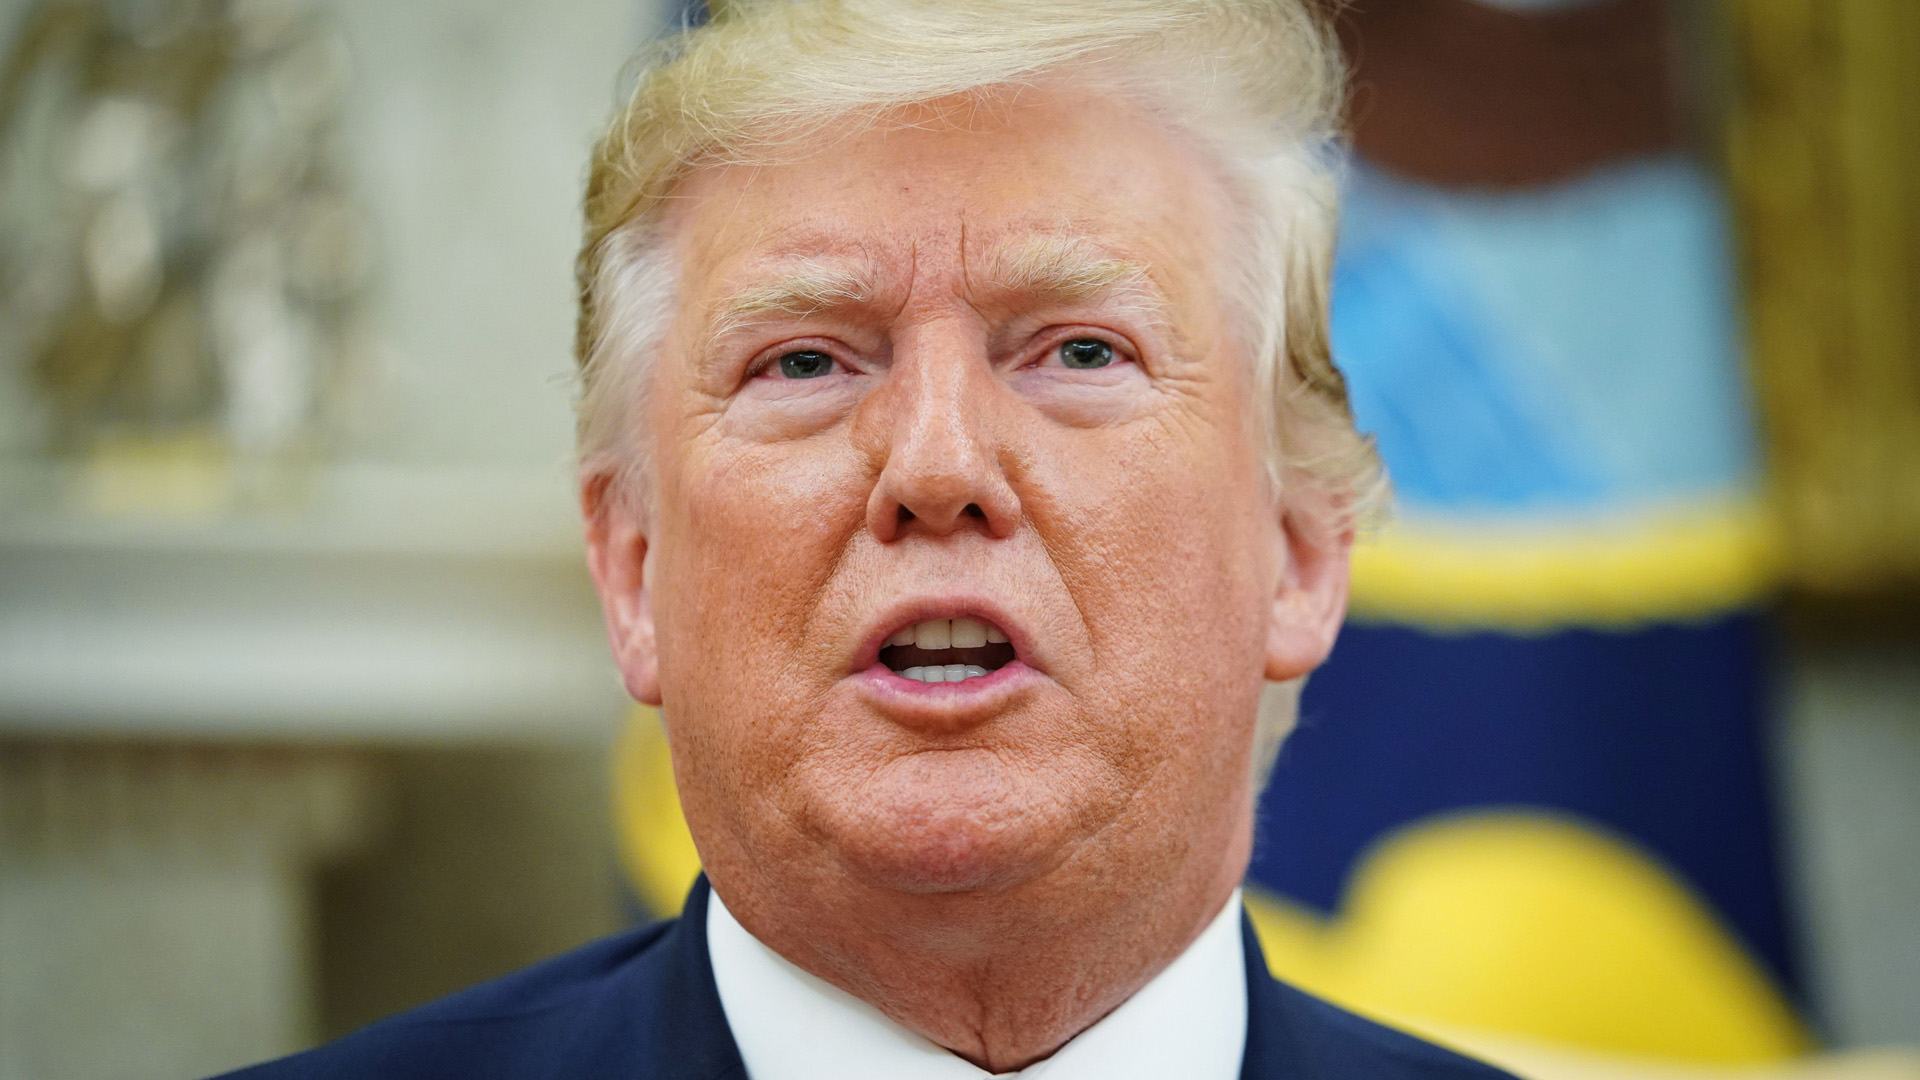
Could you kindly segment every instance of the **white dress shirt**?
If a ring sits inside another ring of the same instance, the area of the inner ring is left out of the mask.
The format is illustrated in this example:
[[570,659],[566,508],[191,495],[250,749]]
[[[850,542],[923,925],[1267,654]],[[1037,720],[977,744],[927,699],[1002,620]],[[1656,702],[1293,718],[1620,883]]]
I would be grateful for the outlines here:
[[[747,932],[714,893],[709,900],[707,923],[710,957],[725,1015],[751,1080],[982,1080],[994,1076],[888,1018],[867,1003],[800,969]],[[996,1075],[1051,1080],[1121,1080],[1178,1077],[1188,1080],[1236,1080],[1240,1073],[1247,1027],[1246,979],[1240,917],[1242,897],[1237,889],[1225,907],[1188,948],[1128,1000],[1049,1057],[1019,1072]]]

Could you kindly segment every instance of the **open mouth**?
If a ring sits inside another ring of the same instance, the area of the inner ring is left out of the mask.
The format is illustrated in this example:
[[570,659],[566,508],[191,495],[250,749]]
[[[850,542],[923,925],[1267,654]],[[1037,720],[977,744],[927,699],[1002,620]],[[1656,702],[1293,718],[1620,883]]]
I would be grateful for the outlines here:
[[898,676],[924,683],[955,683],[985,676],[1017,659],[1006,633],[984,620],[964,618],[922,620],[897,631],[887,639],[879,654],[880,660]]

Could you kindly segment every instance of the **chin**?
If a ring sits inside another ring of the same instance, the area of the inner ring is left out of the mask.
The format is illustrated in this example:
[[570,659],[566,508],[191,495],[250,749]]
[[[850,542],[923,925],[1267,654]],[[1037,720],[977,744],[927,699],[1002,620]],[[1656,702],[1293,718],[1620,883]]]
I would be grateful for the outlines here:
[[875,774],[826,828],[827,838],[847,872],[870,885],[913,894],[943,894],[1002,891],[1038,878],[1060,864],[1082,836],[1077,824],[1086,818],[1061,791],[1036,791],[991,752],[975,750],[916,754]]

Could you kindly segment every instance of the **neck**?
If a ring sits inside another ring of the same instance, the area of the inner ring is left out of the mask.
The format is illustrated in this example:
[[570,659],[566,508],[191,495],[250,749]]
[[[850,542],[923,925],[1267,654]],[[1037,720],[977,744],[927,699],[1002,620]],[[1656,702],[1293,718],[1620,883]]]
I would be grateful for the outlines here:
[[1181,954],[1220,911],[1243,876],[1251,839],[1251,815],[1245,815],[1224,844],[1190,844],[1164,862],[1120,861],[1118,865],[1168,867],[1165,875],[1103,872],[1112,868],[1086,865],[1099,855],[1085,852],[1046,877],[992,893],[917,894],[865,885],[833,871],[768,879],[749,866],[713,867],[728,909],[751,934],[800,967],[866,1001],[897,1022],[992,1073],[1013,1071],[1045,1058],[1118,1006]]

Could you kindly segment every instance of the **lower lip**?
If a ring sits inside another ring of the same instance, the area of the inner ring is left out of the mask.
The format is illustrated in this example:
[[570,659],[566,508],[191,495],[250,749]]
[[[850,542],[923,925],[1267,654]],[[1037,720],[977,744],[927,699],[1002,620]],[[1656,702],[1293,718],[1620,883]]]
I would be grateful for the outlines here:
[[966,701],[987,695],[1004,693],[1038,675],[1035,670],[1017,659],[984,675],[953,682],[928,683],[908,678],[877,662],[859,675],[873,689],[887,695],[906,695],[916,700],[929,702],[948,701]]

